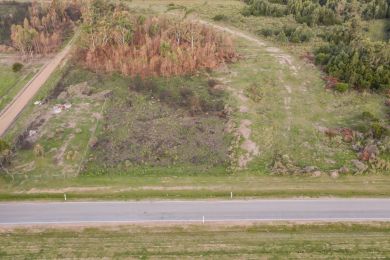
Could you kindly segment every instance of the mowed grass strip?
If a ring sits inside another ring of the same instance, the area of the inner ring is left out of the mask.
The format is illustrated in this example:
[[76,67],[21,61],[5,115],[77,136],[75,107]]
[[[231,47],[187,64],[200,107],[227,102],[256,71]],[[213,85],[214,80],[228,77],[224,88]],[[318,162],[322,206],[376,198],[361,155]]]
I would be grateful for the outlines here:
[[233,192],[233,198],[277,198],[300,197],[310,197],[314,198],[323,197],[390,197],[390,181],[388,177],[379,175],[373,176],[344,176],[337,179],[333,179],[327,176],[318,177],[300,176],[273,176],[244,174],[239,176],[203,176],[205,175],[176,177],[168,176],[113,176],[103,176],[83,177],[62,180],[56,179],[47,180],[25,181],[17,185],[0,179],[0,201],[41,200],[50,200],[54,201],[63,200],[65,192],[69,201],[86,200],[131,200],[154,199],[230,199],[230,192]]
[[154,258],[201,258],[212,259],[219,257],[226,259],[249,258],[253,259],[259,257],[293,259],[301,258],[322,259],[336,259],[387,258],[390,254],[390,224],[386,223],[372,224],[342,224],[338,223],[328,224],[294,224],[290,223],[276,224],[250,224],[241,226],[225,224],[209,224],[203,225],[192,225],[178,226],[174,225],[156,226],[127,226],[94,228],[94,227],[45,228],[17,229],[3,229],[0,233],[0,258],[9,259],[89,258],[139,258],[143,259]]

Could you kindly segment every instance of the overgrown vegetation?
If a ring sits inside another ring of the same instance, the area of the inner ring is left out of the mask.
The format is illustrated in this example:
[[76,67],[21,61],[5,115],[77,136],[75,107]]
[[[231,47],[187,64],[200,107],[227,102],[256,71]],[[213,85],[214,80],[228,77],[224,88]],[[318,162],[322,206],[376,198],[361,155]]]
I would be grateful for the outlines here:
[[378,19],[390,17],[390,0],[355,0],[351,1],[345,0],[323,0],[319,1],[305,0],[244,0],[249,5],[242,11],[243,15],[268,16],[280,17],[289,15],[293,15],[297,22],[306,24],[310,26],[321,25],[329,26],[330,25],[340,24],[350,19],[353,12],[359,11],[364,19]]
[[357,20],[348,26],[341,27],[327,37],[329,44],[322,47],[316,50],[316,59],[318,64],[323,65],[327,73],[357,88],[364,89],[381,90],[390,88],[390,43],[382,42],[375,42],[361,36],[360,30]]
[[282,29],[265,28],[259,31],[259,32],[262,36],[269,37],[273,36],[277,38],[280,42],[286,42],[299,43],[308,42],[313,38],[314,34],[311,28],[310,29],[307,25],[297,26],[296,27],[292,26],[285,25]]
[[[151,78],[144,81],[138,76],[133,79],[125,78],[117,78],[117,88],[113,89],[114,93],[105,110],[104,121],[97,136],[96,143],[92,148],[84,173],[90,175],[97,175],[105,173],[130,173],[139,168],[150,169],[162,167],[175,168],[180,171],[195,169],[199,172],[211,172],[214,168],[225,169],[229,162],[228,155],[229,139],[224,130],[227,116],[224,112],[224,92],[212,89],[205,80],[200,77],[181,78],[177,77],[167,79],[161,78]],[[130,81],[128,88],[123,89],[118,86],[126,85],[125,80]]]
[[224,63],[233,61],[236,56],[231,39],[224,35],[196,22],[160,17],[148,17],[131,15],[123,5],[114,5],[104,1],[94,0],[83,16],[84,22],[83,46],[79,51],[80,61],[89,69],[102,72],[118,72],[124,75],[134,76],[139,75],[143,78],[147,76],[166,76],[191,74],[200,69],[213,69]]

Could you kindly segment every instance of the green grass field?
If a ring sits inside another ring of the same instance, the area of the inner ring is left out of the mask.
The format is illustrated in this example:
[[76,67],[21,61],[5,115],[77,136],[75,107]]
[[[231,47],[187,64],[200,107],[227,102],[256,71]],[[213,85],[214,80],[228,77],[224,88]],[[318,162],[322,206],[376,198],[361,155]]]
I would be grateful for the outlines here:
[[229,224],[219,225],[205,223],[205,225],[192,225],[178,226],[174,225],[160,226],[144,226],[95,227],[43,228],[21,228],[0,230],[0,258],[8,259],[99,258],[105,258],[116,259],[120,258],[143,259],[177,258],[184,259],[192,259],[196,258],[207,259],[301,259],[385,259],[390,256],[390,225],[385,223],[371,224],[273,224],[233,225]]
[[[5,65],[0,65],[0,111],[10,102],[11,102],[14,97],[35,74],[38,66],[29,66],[23,69],[19,72],[13,72],[11,66]],[[0,58],[1,60],[1,55]]]

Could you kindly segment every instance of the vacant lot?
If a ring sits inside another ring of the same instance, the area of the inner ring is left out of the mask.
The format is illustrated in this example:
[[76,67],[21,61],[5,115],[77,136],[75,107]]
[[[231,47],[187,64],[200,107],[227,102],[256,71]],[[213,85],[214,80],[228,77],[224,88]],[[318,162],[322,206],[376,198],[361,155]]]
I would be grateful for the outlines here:
[[[241,59],[212,72],[203,71],[193,76],[143,79],[91,72],[71,63],[57,70],[35,99],[43,101],[41,106],[29,105],[5,138],[16,143],[15,157],[1,184],[1,199],[61,199],[65,191],[75,198],[127,199],[164,197],[175,198],[205,198],[224,197],[232,191],[239,197],[338,196],[389,196],[389,180],[386,169],[373,168],[364,175],[352,175],[357,166],[351,162],[359,157],[351,144],[343,141],[341,136],[332,137],[326,136],[326,130],[348,127],[363,131],[368,124],[361,111],[368,112],[380,120],[385,120],[388,112],[384,105],[384,97],[376,94],[355,92],[337,93],[325,89],[321,72],[310,63],[289,52],[288,47],[298,46],[300,52],[316,42],[311,42],[306,45],[275,45],[274,39],[269,37],[270,42],[252,35],[256,28],[274,23],[276,18],[241,17],[239,13],[242,3],[235,1],[217,1],[212,3],[195,1],[175,1],[198,11],[187,19],[210,19],[221,12],[230,18],[217,22],[224,28],[241,28],[228,32],[234,38]],[[129,4],[135,12],[149,14],[166,10],[169,3],[162,1],[151,2],[134,1]],[[328,175],[342,168],[345,176]],[[283,173],[290,176],[277,177],[275,173]]]
[[0,255],[2,259],[37,258],[153,258],[203,258],[210,259],[221,258],[226,259],[249,258],[293,258],[330,259],[341,258],[345,259],[386,258],[390,256],[390,224],[265,224],[240,226],[228,225],[206,225],[199,225],[177,226],[173,225],[163,226],[132,226],[93,228],[41,228],[0,230]]

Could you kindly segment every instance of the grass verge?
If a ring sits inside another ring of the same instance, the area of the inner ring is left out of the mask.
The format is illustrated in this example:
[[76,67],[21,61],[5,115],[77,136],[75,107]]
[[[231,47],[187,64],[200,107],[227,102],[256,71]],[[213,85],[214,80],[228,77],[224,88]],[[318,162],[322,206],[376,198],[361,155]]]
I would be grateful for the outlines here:
[[197,175],[175,176],[160,173],[162,174],[129,176],[108,175],[102,176],[84,176],[76,178],[62,179],[29,179],[17,184],[0,179],[0,201],[37,200],[63,200],[65,192],[68,200],[131,200],[154,199],[229,199],[232,191],[234,199],[266,198],[311,197],[311,198],[326,197],[390,197],[390,181],[388,177],[379,175],[361,176],[345,176],[335,179],[325,176],[320,177],[255,175],[250,173],[243,173],[239,175],[207,175],[201,174]]
[[213,224],[176,226],[177,225],[154,226],[138,226],[67,228],[54,228],[12,229],[0,231],[0,255],[2,259],[37,258],[43,259],[56,258],[136,258],[142,259],[153,258],[191,258],[214,259],[218,257],[225,259],[235,259],[239,258],[252,259],[261,257],[265,258],[300,259],[304,258],[319,259],[339,259],[387,258],[390,253],[390,224],[386,223],[372,224],[295,224],[252,224],[243,226],[235,225],[217,225]]

